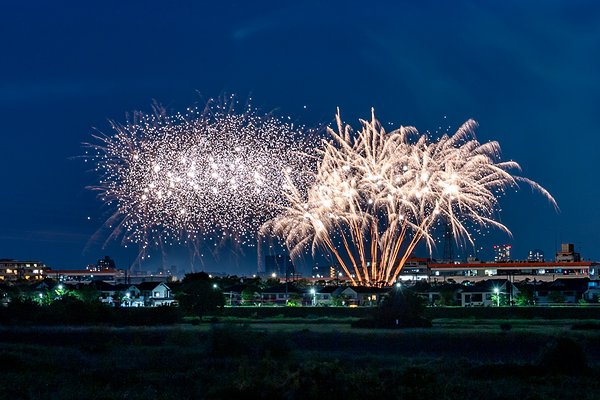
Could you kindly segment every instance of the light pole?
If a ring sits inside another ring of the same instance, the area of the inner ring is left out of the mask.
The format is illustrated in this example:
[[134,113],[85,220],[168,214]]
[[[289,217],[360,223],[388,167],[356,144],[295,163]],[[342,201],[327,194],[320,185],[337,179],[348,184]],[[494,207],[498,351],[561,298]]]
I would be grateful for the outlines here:
[[500,299],[499,288],[495,287],[497,288],[494,288],[494,293],[496,294],[497,304],[498,308],[500,305]]
[[316,304],[316,292],[315,288],[312,288],[311,287],[310,292],[312,295],[312,305],[315,306]]

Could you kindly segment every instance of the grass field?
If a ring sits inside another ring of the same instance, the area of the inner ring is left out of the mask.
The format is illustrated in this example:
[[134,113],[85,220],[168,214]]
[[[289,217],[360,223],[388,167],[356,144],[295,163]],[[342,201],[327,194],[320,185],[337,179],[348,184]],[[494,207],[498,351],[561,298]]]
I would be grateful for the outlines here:
[[[172,399],[205,398],[333,399],[342,398],[497,399],[596,399],[600,390],[600,331],[595,324],[580,326],[587,329],[571,329],[579,320],[495,320],[435,319],[431,329],[374,330],[350,328],[348,320],[306,321],[275,318],[271,320],[185,324],[162,327],[0,327],[0,398],[13,399]],[[565,348],[555,345],[565,338],[569,340]],[[546,368],[545,363],[553,364],[555,368]]]

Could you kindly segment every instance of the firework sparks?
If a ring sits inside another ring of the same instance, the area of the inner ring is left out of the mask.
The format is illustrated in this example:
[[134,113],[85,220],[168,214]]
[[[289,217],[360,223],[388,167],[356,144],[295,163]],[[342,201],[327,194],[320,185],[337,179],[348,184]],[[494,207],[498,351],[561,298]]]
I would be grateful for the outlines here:
[[153,114],[135,113],[133,120],[124,124],[112,123],[113,135],[95,135],[99,143],[89,145],[88,157],[92,158],[101,177],[100,184],[92,189],[100,191],[100,197],[108,204],[116,205],[116,210],[106,223],[114,228],[108,240],[120,238],[125,242],[137,243],[144,249],[158,245],[201,241],[207,237],[230,238],[241,244],[250,244],[259,226],[266,220],[273,217],[276,207],[286,200],[281,188],[289,181],[296,187],[305,186],[307,159],[303,156],[310,153],[303,127],[288,123],[268,114],[261,114],[250,106],[240,106],[233,97],[223,103],[209,102],[205,109],[188,109],[186,113],[169,116],[162,108],[156,106]]
[[434,244],[433,227],[442,220],[451,228],[455,237],[474,243],[469,228],[473,225],[498,228],[510,234],[506,226],[494,219],[498,209],[498,198],[509,188],[516,188],[521,181],[540,191],[556,208],[556,203],[550,194],[538,184],[528,179],[514,175],[509,171],[520,170],[516,162],[500,162],[500,149],[497,142],[479,143],[472,133],[477,123],[469,119],[454,135],[445,135],[435,142],[410,127],[405,127],[386,133],[373,114],[370,121],[361,121],[362,129],[355,134],[348,125],[343,125],[338,110],[337,119],[337,132],[329,128],[331,139],[322,146],[321,157],[313,183],[305,193],[289,179],[286,194],[290,204],[283,213],[265,224],[262,231],[282,237],[292,256],[297,256],[309,248],[314,252],[321,248],[332,253],[354,284],[377,285],[393,284],[407,259],[419,242],[424,241],[430,250]]

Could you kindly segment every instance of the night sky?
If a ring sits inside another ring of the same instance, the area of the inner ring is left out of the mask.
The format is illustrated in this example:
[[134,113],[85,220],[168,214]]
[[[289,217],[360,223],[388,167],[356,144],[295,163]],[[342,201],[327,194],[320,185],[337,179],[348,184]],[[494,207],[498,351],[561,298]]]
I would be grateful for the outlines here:
[[[514,233],[512,238],[498,232],[481,240],[482,258],[490,258],[492,243],[512,243],[514,258],[524,259],[530,249],[541,248],[551,260],[559,243],[572,241],[585,259],[600,260],[598,154],[600,146],[600,4],[573,0],[534,2],[509,1],[399,2],[297,2],[226,2],[104,1],[92,6],[84,2],[36,2],[5,0],[0,8],[0,150],[0,258],[36,259],[55,269],[82,268],[109,254],[124,268],[137,253],[114,242],[103,248],[104,237],[95,234],[111,211],[85,187],[97,183],[98,178],[80,158],[84,151],[82,143],[90,140],[95,128],[110,133],[108,119],[123,121],[126,113],[135,110],[149,111],[154,99],[175,112],[226,92],[252,98],[255,106],[312,126],[331,122],[338,105],[346,121],[356,124],[359,117],[368,117],[372,105],[382,122],[415,126],[421,131],[457,126],[470,117],[481,124],[476,134],[480,141],[499,140],[505,158],[520,162],[524,175],[544,185],[555,197],[561,210],[558,214],[542,196],[526,189],[503,198],[501,219]],[[256,271],[256,254],[229,256],[226,251],[216,260],[207,257],[201,268],[238,274]],[[187,269],[186,250],[169,249],[163,261]],[[162,262],[160,255],[144,265],[151,270]]]

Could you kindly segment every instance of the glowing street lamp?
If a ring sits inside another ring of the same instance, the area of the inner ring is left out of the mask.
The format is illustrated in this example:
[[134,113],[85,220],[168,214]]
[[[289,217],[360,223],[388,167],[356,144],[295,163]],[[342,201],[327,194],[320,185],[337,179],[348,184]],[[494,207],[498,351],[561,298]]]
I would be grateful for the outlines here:
[[311,288],[310,291],[310,292],[312,296],[312,305],[315,306],[316,304],[316,292],[315,288]]
[[497,288],[494,288],[494,293],[496,294],[497,304],[498,308],[500,305],[500,299],[499,292],[499,288],[495,287]]

